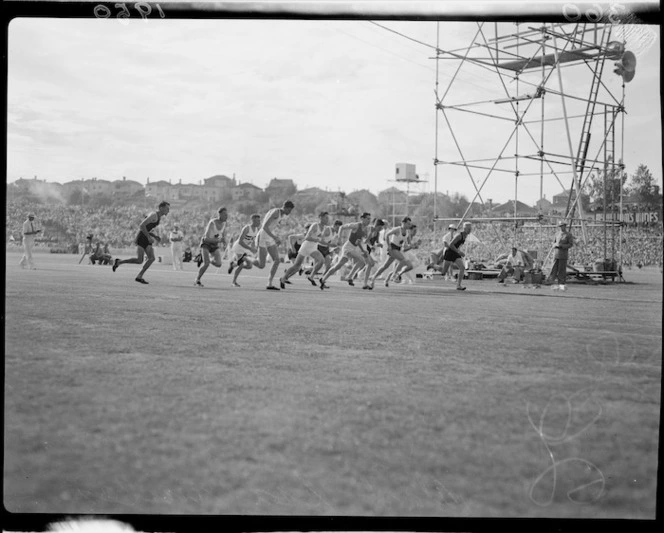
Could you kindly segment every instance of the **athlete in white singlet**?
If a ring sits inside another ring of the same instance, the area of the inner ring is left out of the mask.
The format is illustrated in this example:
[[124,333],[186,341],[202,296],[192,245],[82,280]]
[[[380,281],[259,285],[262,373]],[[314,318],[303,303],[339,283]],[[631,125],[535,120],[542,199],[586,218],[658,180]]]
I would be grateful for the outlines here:
[[[376,279],[381,274],[395,261],[399,261],[400,269],[406,268],[409,264],[402,251],[403,246],[408,236],[408,231],[412,225],[410,217],[403,217],[401,225],[393,228],[385,234],[385,239],[387,247],[387,258],[371,278],[370,286],[373,287]],[[389,287],[389,280],[385,279],[385,286]]]
[[210,220],[207,226],[204,234],[200,242],[201,251],[203,263],[198,272],[194,285],[197,287],[204,287],[200,280],[210,264],[218,268],[222,265],[222,255],[221,251],[226,245],[226,222],[228,218],[227,208],[221,207],[217,210],[218,216]]
[[273,264],[270,271],[267,288],[269,290],[280,290],[273,285],[273,280],[279,267],[280,259],[278,248],[281,241],[274,231],[284,215],[289,215],[294,207],[294,203],[289,200],[284,203],[282,208],[274,208],[269,211],[264,218],[261,228],[257,235],[257,242],[259,254],[259,260],[257,265],[260,269],[265,267],[267,256],[269,252]]
[[307,278],[313,286],[317,286],[313,277],[324,264],[324,257],[318,249],[318,245],[322,243],[323,236],[326,232],[331,233],[329,226],[329,217],[328,212],[324,211],[319,214],[319,222],[315,223],[310,226],[300,247],[295,261],[291,267],[285,271],[283,276],[279,280],[281,289],[285,289],[285,284],[300,268],[306,258],[311,257],[314,261],[314,265],[313,270]]
[[250,269],[254,266],[258,266],[259,262],[256,256],[257,251],[256,240],[257,234],[260,227],[260,214],[253,214],[251,217],[251,223],[243,227],[238,238],[232,246],[231,251],[233,254],[233,259],[227,272],[231,274],[236,267],[231,286],[240,287],[236,280],[243,269]]

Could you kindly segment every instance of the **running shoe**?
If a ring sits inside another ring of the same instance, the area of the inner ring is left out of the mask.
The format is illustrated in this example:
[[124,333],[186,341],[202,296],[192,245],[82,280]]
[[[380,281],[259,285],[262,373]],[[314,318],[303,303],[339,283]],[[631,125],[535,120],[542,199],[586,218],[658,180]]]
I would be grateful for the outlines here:
[[285,283],[283,279],[284,278],[279,278],[279,282],[280,286],[281,289],[285,289],[286,287]]
[[241,287],[237,282],[233,281],[231,285],[234,287],[238,287],[237,288]]
[[201,281],[197,279],[194,283],[194,286],[199,287],[204,287],[204,285],[200,282]]
[[364,290],[372,290],[373,288],[373,287],[369,285],[365,285],[361,288]]
[[143,284],[148,284],[148,282],[142,278],[135,278],[135,282],[136,281]]
[[466,289],[466,287],[459,286],[455,289],[458,290],[465,291]]
[[[228,274],[231,274],[233,271],[235,267],[235,261],[231,261],[228,270]],[[239,261],[238,262],[239,264]]]
[[329,288],[325,283],[323,279],[321,278],[319,281],[320,286],[321,290],[328,288]]
[[119,265],[118,264],[119,260],[120,259],[116,258],[112,267],[112,271],[115,272]]
[[281,290],[279,288],[272,285],[269,285],[265,288],[268,290],[273,290],[277,291]]
[[312,286],[316,286],[317,285],[315,279],[313,277],[309,276],[306,278],[309,280],[312,285]]
[[353,286],[354,286],[354,283],[352,279],[348,279],[347,282],[348,280],[348,285]]

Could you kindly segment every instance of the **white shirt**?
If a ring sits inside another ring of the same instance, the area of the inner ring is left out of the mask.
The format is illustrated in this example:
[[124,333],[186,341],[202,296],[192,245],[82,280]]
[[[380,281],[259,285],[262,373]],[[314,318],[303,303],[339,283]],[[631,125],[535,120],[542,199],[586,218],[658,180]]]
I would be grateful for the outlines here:
[[[263,223],[261,227],[262,232],[266,230],[277,236],[275,233],[274,228],[279,226],[281,222],[283,216],[281,212],[281,208],[272,208],[266,215]],[[272,217],[275,212],[279,212],[279,216],[273,219]]]
[[23,240],[34,241],[36,234],[32,233],[36,229],[36,224],[28,219],[23,224],[22,230],[23,234]]
[[508,256],[506,261],[508,265],[515,266],[524,266],[524,263],[523,258],[521,252],[517,250],[517,252],[513,254],[511,252]]
[[171,243],[176,245],[181,244],[181,240],[182,241],[184,236],[182,232],[178,229],[179,230],[174,230],[170,232],[169,237],[169,241],[170,239]]
[[33,231],[34,233],[35,227],[34,221],[32,221],[28,219],[23,224],[22,230],[24,235],[29,234],[31,234],[26,236],[34,236]]

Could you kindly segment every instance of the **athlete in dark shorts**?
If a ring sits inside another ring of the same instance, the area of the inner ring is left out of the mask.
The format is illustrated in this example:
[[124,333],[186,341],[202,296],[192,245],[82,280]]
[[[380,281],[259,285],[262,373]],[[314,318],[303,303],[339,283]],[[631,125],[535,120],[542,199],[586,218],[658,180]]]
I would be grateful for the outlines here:
[[364,260],[364,265],[355,263],[348,275],[347,280],[349,285],[354,286],[354,279],[358,277],[361,272],[364,271],[364,281],[363,288],[370,288],[368,282],[372,268],[375,266],[376,262],[371,256],[372,250],[377,246],[381,246],[378,242],[381,230],[386,226],[382,219],[376,218],[368,229],[367,234],[364,240],[364,244],[367,252],[367,256]]
[[472,227],[470,222],[464,222],[462,231],[453,238],[443,256],[443,268],[441,272],[442,276],[445,276],[449,268],[454,264],[458,267],[459,270],[457,282],[457,290],[464,290],[467,288],[461,285],[462,283],[465,271],[465,266],[462,258],[466,255],[458,248],[464,244],[467,236],[471,233]]
[[[339,229],[343,224],[343,222],[337,219],[330,228],[329,233],[324,235],[325,242],[323,242],[318,245],[318,249],[324,260],[324,272],[328,270],[332,264],[333,254],[339,247],[338,245],[339,233]],[[309,277],[313,271],[313,266],[312,266],[306,270],[300,269],[300,276],[303,271]]]
[[352,258],[361,268],[365,265],[368,254],[364,248],[362,242],[367,234],[367,228],[371,221],[371,217],[370,213],[366,212],[361,215],[359,222],[342,225],[339,229],[340,232],[347,229],[351,230],[348,240],[344,243],[341,253],[334,264],[329,267],[319,281],[321,289],[329,288],[325,282],[331,276],[335,273],[348,261]]
[[149,283],[143,279],[143,275],[155,260],[155,258],[152,244],[156,241],[160,240],[158,236],[151,232],[155,227],[159,225],[161,218],[169,213],[170,209],[170,204],[163,200],[158,206],[158,210],[148,215],[142,222],[138,233],[135,240],[137,247],[137,257],[124,260],[115,259],[112,269],[114,273],[120,265],[127,263],[138,264],[142,264],[146,254],[147,259],[141,270],[135,280],[140,283],[145,284]]

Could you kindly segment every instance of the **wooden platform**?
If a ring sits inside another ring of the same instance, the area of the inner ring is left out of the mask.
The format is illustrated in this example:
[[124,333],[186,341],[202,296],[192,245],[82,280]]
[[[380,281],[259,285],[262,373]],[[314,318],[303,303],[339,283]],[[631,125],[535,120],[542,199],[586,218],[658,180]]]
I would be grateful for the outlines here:
[[471,269],[465,271],[468,276],[468,279],[475,280],[487,279],[492,278],[497,278],[501,271],[500,269],[489,269],[475,270]]
[[567,272],[568,276],[577,281],[592,281],[600,279],[604,282],[609,280],[613,282],[617,281],[625,282],[621,272],[616,270],[606,271],[582,271],[568,266],[568,270]]

